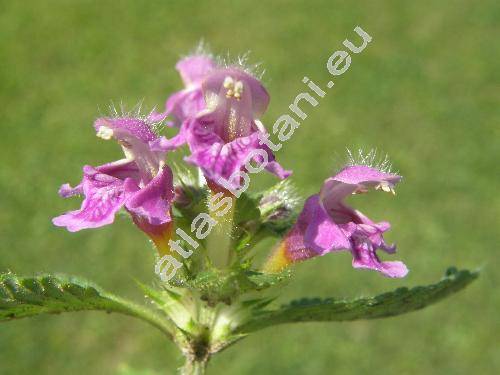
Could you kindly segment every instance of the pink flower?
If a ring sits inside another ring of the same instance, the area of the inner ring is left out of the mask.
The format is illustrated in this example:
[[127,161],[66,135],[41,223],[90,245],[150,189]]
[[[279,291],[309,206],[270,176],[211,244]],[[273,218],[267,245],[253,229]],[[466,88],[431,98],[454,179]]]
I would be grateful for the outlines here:
[[186,161],[201,168],[207,179],[217,182],[221,177],[227,180],[236,172],[242,170],[253,150],[262,149],[267,155],[268,163],[265,169],[283,179],[292,173],[283,169],[275,160],[273,153],[263,141],[267,133],[263,125],[258,119],[266,111],[269,101],[269,95],[258,79],[238,67],[231,67],[212,70],[204,79],[201,87],[206,105],[206,108],[193,117],[184,121],[178,134],[173,139],[167,139],[163,137],[151,142],[152,149],[165,151],[174,149],[186,143],[190,146],[191,154]]
[[176,68],[180,74],[185,88],[175,93],[168,98],[165,105],[165,112],[161,113],[154,113],[149,116],[152,121],[159,121],[164,120],[167,116],[172,116],[174,120],[173,124],[178,127],[187,119],[195,117],[201,110],[205,109],[205,103],[201,87],[202,81],[210,72],[216,68],[216,63],[209,55],[201,54],[196,54],[182,59],[176,64]]
[[391,228],[388,222],[374,222],[357,210],[347,205],[344,201],[350,194],[364,193],[373,188],[389,192],[394,192],[394,186],[400,181],[401,177],[397,175],[384,172],[376,168],[363,165],[352,165],[344,168],[334,176],[325,181],[319,194],[315,194],[308,198],[296,223],[280,245],[271,256],[265,265],[265,269],[269,272],[277,272],[291,263],[304,260],[316,256],[339,250],[350,250],[353,257],[352,263],[354,268],[363,268],[376,270],[389,277],[404,277],[408,272],[407,267],[401,261],[381,261],[375,252],[379,249],[391,254],[396,251],[396,247],[385,243],[382,234]]
[[151,150],[148,143],[158,138],[146,122],[140,119],[123,117],[124,118],[102,118],[97,120],[94,125],[98,136],[104,139],[114,138],[121,145],[126,157],[123,159],[96,167],[83,166],[83,179],[80,184],[73,188],[66,184],[62,186],[59,192],[62,197],[69,197],[75,195],[85,195],[80,209],[68,212],[53,219],[53,223],[58,226],[62,226],[73,232],[83,229],[100,227],[112,223],[116,213],[123,207],[131,214],[135,222],[143,222],[153,226],[163,226],[171,221],[170,212],[170,206],[174,196],[172,170],[162,162],[166,153]]

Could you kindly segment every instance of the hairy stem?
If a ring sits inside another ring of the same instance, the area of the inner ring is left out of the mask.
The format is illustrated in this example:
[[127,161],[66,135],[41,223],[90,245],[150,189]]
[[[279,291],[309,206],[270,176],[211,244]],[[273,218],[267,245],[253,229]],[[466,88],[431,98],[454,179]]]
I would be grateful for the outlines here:
[[181,369],[181,374],[184,375],[200,375],[205,374],[205,373],[206,368],[208,360],[200,360],[188,358],[186,358],[186,361],[184,365]]
[[[210,234],[207,239],[207,249],[208,255],[214,266],[221,269],[225,268],[231,263],[231,256],[233,252],[231,247],[232,243],[233,223],[235,199],[231,197],[232,203],[231,207],[227,213],[221,217],[213,217],[218,222]],[[217,193],[216,190],[212,195]]]

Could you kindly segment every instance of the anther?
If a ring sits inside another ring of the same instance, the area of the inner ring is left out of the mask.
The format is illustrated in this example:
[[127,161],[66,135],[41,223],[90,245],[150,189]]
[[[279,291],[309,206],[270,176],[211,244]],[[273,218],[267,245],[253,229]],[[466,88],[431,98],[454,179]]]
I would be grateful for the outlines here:
[[223,84],[224,88],[228,89],[233,87],[234,85],[234,81],[231,76],[226,76]]
[[105,140],[110,140],[113,136],[113,129],[110,128],[105,126],[100,126],[96,134],[96,136]]

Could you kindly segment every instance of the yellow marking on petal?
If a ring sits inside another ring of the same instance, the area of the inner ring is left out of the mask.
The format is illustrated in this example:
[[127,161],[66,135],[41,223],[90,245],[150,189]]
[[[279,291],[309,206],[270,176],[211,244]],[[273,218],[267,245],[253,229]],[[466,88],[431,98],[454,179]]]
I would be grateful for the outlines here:
[[270,256],[266,261],[263,267],[262,271],[265,273],[279,273],[289,265],[293,262],[287,258],[286,253],[286,241],[282,241],[276,248]]
[[169,241],[173,238],[174,231],[174,227],[173,222],[169,222],[171,223],[166,224],[160,233],[155,234],[147,233],[155,245],[156,248],[160,257],[160,258],[165,255],[171,255],[172,251],[169,245]]
[[160,257],[167,255],[171,255],[172,251],[169,245],[169,241],[174,237],[174,231],[175,227],[173,221],[158,225],[151,225],[144,219],[132,214],[132,218],[137,227],[143,231],[151,240],[154,244],[157,250]]

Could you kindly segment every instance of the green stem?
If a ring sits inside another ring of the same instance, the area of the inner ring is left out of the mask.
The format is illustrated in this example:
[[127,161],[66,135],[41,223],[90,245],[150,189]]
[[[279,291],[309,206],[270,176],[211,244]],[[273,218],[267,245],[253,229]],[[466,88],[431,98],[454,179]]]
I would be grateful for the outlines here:
[[175,326],[171,322],[168,317],[162,317],[152,312],[148,309],[141,306],[130,301],[127,301],[119,297],[113,296],[112,299],[125,305],[126,304],[127,308],[122,310],[121,312],[127,315],[137,317],[149,323],[153,326],[157,328],[169,337],[169,338],[174,339],[175,333]]
[[184,375],[201,375],[205,374],[205,372],[207,364],[207,360],[201,360],[186,358],[186,361],[184,365],[181,369],[181,374]]
[[230,264],[233,251],[231,247],[232,243],[233,222],[235,199],[233,198],[231,209],[222,217],[216,219],[218,222],[209,235],[207,239],[207,253],[213,265],[220,269],[224,269]]

